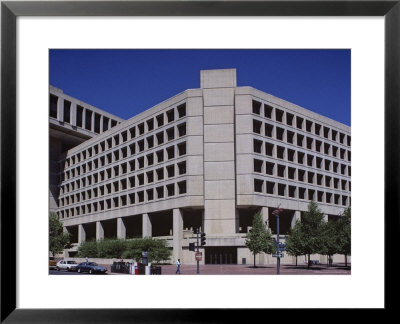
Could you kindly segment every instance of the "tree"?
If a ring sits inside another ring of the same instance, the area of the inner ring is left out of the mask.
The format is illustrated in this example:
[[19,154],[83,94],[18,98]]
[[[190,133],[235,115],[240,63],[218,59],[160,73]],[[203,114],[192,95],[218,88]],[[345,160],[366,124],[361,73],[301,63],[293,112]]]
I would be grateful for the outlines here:
[[296,267],[297,265],[297,257],[301,255],[303,255],[304,248],[304,244],[302,240],[302,234],[301,221],[297,220],[294,227],[291,229],[288,237],[286,240],[286,250],[289,255],[294,256],[296,257]]
[[97,242],[96,240],[91,240],[89,241],[85,241],[80,244],[78,248],[78,251],[77,256],[80,257],[96,258],[98,257]]
[[154,239],[150,237],[140,238],[127,241],[126,249],[123,255],[124,258],[131,259],[138,261],[142,258],[142,251],[147,249],[148,253],[148,262],[153,262],[154,261],[158,263],[162,261],[166,261],[170,259],[172,254],[172,250],[167,246],[167,242],[164,240]]
[[272,253],[274,246],[272,242],[272,237],[270,231],[267,229],[260,212],[257,212],[254,216],[253,220],[252,229],[246,234],[246,238],[245,243],[247,248],[253,253],[254,259],[254,268],[256,267],[255,262],[255,256],[261,252],[268,253]]
[[310,265],[310,255],[316,253],[320,253],[322,246],[323,237],[322,236],[322,228],[324,215],[319,209],[317,203],[313,201],[311,201],[308,206],[308,211],[303,214],[301,222],[301,240],[303,245],[303,249],[302,254],[307,255],[308,257],[308,268]]
[[329,266],[331,266],[332,258],[331,260],[332,255],[336,254],[339,250],[338,241],[338,231],[337,222],[333,221],[325,222],[322,226],[322,243],[321,248],[319,253],[322,255],[327,255],[328,257]]
[[345,257],[345,265],[347,268],[347,256],[352,254],[351,253],[351,207],[349,207],[345,209],[345,210],[338,221],[337,224],[338,239],[337,242],[338,248],[338,252],[339,254],[343,254]]
[[62,251],[66,248],[71,248],[71,235],[63,231],[63,226],[58,217],[56,213],[51,212],[49,216],[49,250],[54,258],[56,254],[63,252]]

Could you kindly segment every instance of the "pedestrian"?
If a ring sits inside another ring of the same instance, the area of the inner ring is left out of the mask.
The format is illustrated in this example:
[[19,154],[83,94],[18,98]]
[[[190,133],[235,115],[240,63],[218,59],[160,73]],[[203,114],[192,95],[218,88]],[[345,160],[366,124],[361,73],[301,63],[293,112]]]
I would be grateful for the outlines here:
[[179,258],[176,262],[176,268],[177,266],[176,274],[181,274],[180,267],[181,265],[180,260]]
[[89,257],[86,257],[86,261],[87,263],[89,259],[87,258]]

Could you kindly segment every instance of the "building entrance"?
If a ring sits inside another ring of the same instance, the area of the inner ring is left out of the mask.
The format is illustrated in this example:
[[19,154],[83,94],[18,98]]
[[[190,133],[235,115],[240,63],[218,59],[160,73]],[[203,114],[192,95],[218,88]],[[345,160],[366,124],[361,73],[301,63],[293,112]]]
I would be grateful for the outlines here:
[[237,249],[238,248],[229,246],[223,247],[225,246],[221,247],[206,247],[205,250],[205,264],[237,264]]

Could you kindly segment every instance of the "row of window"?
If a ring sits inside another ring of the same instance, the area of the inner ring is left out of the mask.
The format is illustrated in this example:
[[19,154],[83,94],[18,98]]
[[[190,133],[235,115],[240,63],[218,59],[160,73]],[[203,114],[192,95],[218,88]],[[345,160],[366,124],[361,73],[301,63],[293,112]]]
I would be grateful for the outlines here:
[[62,122],[70,124],[99,134],[101,131],[105,131],[117,125],[118,121],[115,120],[78,105],[76,105],[76,109],[75,113],[76,117],[75,124],[72,120],[72,117],[74,106],[71,105],[71,102],[65,99],[63,101],[63,109],[62,118],[58,114],[58,105],[59,97],[50,93],[50,117],[52,117],[62,121]]
[[[286,130],[282,128],[277,127],[275,136],[273,136],[273,125],[265,124],[265,136],[288,143],[317,152],[345,160],[351,161],[351,151],[346,149],[340,148],[334,145],[314,139],[310,137],[305,137],[304,135]],[[258,124],[260,121],[254,121],[253,125],[253,129],[254,133],[261,135],[261,125],[254,126],[254,123]]]
[[82,215],[123,207],[130,206],[141,203],[153,201],[166,198],[170,198],[179,195],[183,195],[187,193],[187,186],[186,181],[180,181],[180,182],[168,184],[166,185],[130,193],[115,197],[95,202],[61,210],[59,212],[60,218],[65,218]]
[[[186,161],[181,161],[181,162],[160,167],[156,169],[140,173],[131,174],[129,171],[129,177],[105,184],[97,188],[92,189],[94,192],[93,196],[97,198],[97,190],[99,191],[99,195],[109,194],[135,187],[149,184],[166,179],[186,174]],[[95,174],[64,184],[60,186],[60,196],[70,193],[74,191],[86,188],[108,180],[112,180],[121,175],[127,174],[126,164],[113,167]],[[92,196],[89,189],[87,195],[87,199],[91,199]],[[82,199],[86,199],[84,195]]]
[[[137,125],[133,126],[129,129],[112,136],[97,144],[65,160],[65,168],[66,168],[86,159],[116,147],[139,136],[154,130],[155,129],[154,118],[157,122],[158,127],[164,126],[164,113],[161,114]],[[149,136],[145,139],[130,144],[129,146],[137,144],[137,148],[139,152],[152,147],[185,135],[186,135],[186,122],[159,132],[154,135]],[[176,108],[178,118],[186,117],[186,104],[182,104]],[[173,108],[166,112],[165,113],[167,123],[175,121],[175,108]]]
[[[114,176],[138,169],[151,166],[156,163],[160,163],[178,157],[180,157],[186,154],[186,141],[175,144],[136,158],[124,163],[109,168],[103,172],[112,172]],[[60,173],[60,182],[66,181],[82,175],[132,156],[136,155],[136,146],[134,142],[133,144],[121,148],[104,155],[73,168]],[[138,153],[145,151],[140,148]]]
[[259,179],[254,179],[254,192],[280,196],[284,197],[295,198],[305,200],[312,200],[317,201],[322,203],[338,205],[347,206],[351,205],[351,197],[346,195],[333,193],[326,191],[322,191],[289,185],[277,182],[270,181],[266,181]]
[[254,172],[256,173],[269,175],[287,179],[322,186],[349,191],[351,191],[351,181],[317,173],[284,165],[272,163],[272,162],[254,159]]
[[351,176],[351,166],[349,165],[340,163],[335,161],[299,151],[294,150],[267,142],[264,142],[254,138],[253,143],[253,152],[256,153],[291,162],[312,167],[331,172]]
[[351,146],[351,136],[329,127],[322,125],[289,112],[278,108],[275,108],[267,104],[263,104],[259,101],[253,100],[252,103],[252,112],[257,115],[291,126],[314,134],[318,136],[322,136],[327,139],[337,142],[344,145]]
[[262,131],[263,127],[263,123],[258,120],[253,120],[253,132],[256,134],[261,135],[288,143],[327,155],[342,159],[347,159],[349,162],[351,159],[351,151],[339,147],[298,133],[276,126],[266,123],[264,125],[264,135]]

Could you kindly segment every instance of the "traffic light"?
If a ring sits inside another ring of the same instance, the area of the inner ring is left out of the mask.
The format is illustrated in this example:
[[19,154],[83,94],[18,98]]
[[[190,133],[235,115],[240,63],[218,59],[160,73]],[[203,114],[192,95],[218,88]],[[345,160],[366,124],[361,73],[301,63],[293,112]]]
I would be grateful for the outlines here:
[[189,251],[195,251],[195,243],[193,242],[194,243],[189,243]]
[[201,234],[201,246],[206,245],[206,235],[203,231]]

